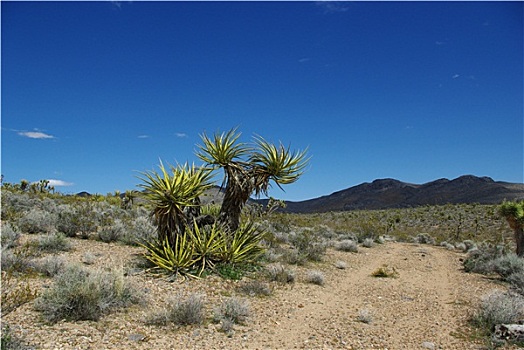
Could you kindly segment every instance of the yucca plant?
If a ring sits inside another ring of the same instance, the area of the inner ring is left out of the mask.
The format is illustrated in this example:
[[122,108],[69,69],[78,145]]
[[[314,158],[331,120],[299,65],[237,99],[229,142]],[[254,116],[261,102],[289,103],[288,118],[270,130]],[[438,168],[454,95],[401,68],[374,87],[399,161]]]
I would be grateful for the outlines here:
[[175,235],[173,247],[166,236],[163,241],[159,241],[140,246],[146,248],[147,252],[144,257],[155,265],[156,268],[162,269],[175,274],[185,275],[195,277],[194,271],[195,269],[195,265],[198,261],[195,255],[193,244],[186,233]]
[[524,201],[519,202],[504,202],[499,208],[499,214],[506,218],[507,221],[511,228],[514,232],[514,237],[516,244],[516,254],[520,257],[524,257]]
[[[199,196],[212,186],[210,181],[211,175],[211,171],[205,168],[187,164],[175,166],[170,165],[168,170],[160,161],[160,172],[152,171],[143,173],[143,177],[139,178],[145,183],[138,185],[144,189],[144,197],[153,207],[152,214],[158,229],[159,241],[163,242],[167,236],[169,244],[173,245],[175,236],[184,232],[186,226],[192,223],[193,218],[199,215],[199,207],[200,203]],[[194,208],[194,210],[189,210],[189,208]]]
[[219,225],[215,224],[201,228],[197,224],[195,220],[193,227],[186,229],[186,231],[191,242],[195,256],[195,262],[198,267],[198,275],[201,275],[206,268],[214,269],[215,263],[221,260],[220,253],[222,251],[226,248],[226,237],[223,230]]
[[224,180],[222,186],[225,186],[225,193],[219,216],[218,221],[226,226],[230,232],[235,232],[239,228],[242,209],[252,194],[258,195],[262,194],[267,195],[271,181],[281,188],[281,185],[290,184],[298,180],[308,163],[309,159],[306,155],[307,151],[297,152],[292,152],[281,144],[277,146],[268,142],[261,137],[257,136],[253,145],[238,143],[240,135],[235,127],[226,133],[217,133],[211,138],[205,134],[201,135],[203,145],[198,146],[197,156],[208,165],[214,169],[223,168],[224,172]]
[[260,256],[264,254],[265,250],[260,244],[261,240],[265,237],[266,232],[255,226],[254,222],[249,221],[241,223],[241,224],[236,231],[229,235],[225,236],[226,244],[222,246],[224,248],[222,252],[222,261],[229,263],[238,264],[251,263],[257,260]]

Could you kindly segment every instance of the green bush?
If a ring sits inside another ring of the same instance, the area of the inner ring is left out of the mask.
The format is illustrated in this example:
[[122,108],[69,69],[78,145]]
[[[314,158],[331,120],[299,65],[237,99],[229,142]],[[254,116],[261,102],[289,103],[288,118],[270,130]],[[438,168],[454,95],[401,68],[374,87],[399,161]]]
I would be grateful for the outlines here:
[[54,231],[56,218],[50,213],[46,211],[42,210],[38,208],[32,208],[24,214],[18,221],[18,227],[22,232],[31,234],[38,233],[48,233]]
[[52,287],[44,291],[40,297],[35,300],[35,308],[42,313],[45,320],[50,323],[54,323],[64,319],[68,321],[89,320],[97,320],[105,313],[116,308],[125,307],[131,304],[139,302],[141,298],[138,292],[127,283],[121,273],[104,273],[99,271],[91,272],[77,265],[70,265],[64,271],[55,277],[56,281]]

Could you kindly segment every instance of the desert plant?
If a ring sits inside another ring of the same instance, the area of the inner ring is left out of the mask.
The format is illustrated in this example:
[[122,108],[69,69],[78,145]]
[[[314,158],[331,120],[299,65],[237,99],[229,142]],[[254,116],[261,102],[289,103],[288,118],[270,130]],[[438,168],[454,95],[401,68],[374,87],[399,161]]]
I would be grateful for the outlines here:
[[309,283],[318,285],[323,286],[324,284],[324,275],[323,273],[319,271],[313,270],[314,271],[310,271],[306,274],[305,281]]
[[523,259],[515,254],[510,253],[499,257],[491,262],[490,264],[493,271],[498,274],[504,279],[513,274],[520,274],[524,275],[524,259]]
[[35,233],[47,233],[51,232],[54,228],[55,223],[55,219],[52,214],[46,211],[36,208],[32,208],[21,217],[18,221],[18,225],[19,229],[23,232],[32,234]]
[[48,256],[39,260],[33,261],[32,264],[33,268],[38,272],[48,277],[52,277],[56,275],[64,270],[66,265],[66,261],[64,258],[57,256]]
[[425,244],[434,245],[436,240],[427,233],[420,233],[413,239],[415,243],[421,244]]
[[300,152],[292,152],[281,144],[277,146],[268,142],[261,137],[256,137],[253,146],[238,142],[240,135],[234,128],[226,133],[217,133],[211,138],[204,134],[200,135],[204,145],[199,145],[197,156],[208,165],[214,169],[223,168],[224,172],[224,177],[225,192],[218,220],[222,223],[232,232],[236,231],[240,224],[240,217],[245,204],[252,194],[258,195],[263,194],[267,195],[272,180],[278,186],[297,182],[308,162],[306,151]]
[[252,296],[266,296],[270,295],[272,291],[271,290],[268,284],[258,280],[252,280],[243,283],[238,286],[238,290],[243,293]]
[[169,301],[167,308],[155,312],[147,317],[146,323],[158,325],[166,325],[169,323],[173,323],[179,325],[184,325],[201,324],[204,320],[204,307],[203,296],[196,294],[190,294],[187,298],[177,297]]
[[362,243],[363,248],[364,247],[369,248],[373,247],[374,243],[374,240],[370,238],[366,238]]
[[335,248],[340,251],[349,252],[354,252],[354,253],[358,252],[358,246],[356,242],[355,241],[346,239],[347,240],[343,240],[336,243]]
[[174,236],[174,245],[172,246],[169,241],[167,234],[162,242],[157,241],[151,242],[146,245],[142,245],[148,252],[143,256],[157,268],[165,270],[175,274],[187,275],[192,277],[196,277],[194,271],[194,266],[197,261],[194,252],[194,248],[186,233]]
[[504,251],[503,247],[493,245],[489,244],[483,244],[475,249],[471,249],[468,253],[468,257],[464,261],[464,268],[466,272],[472,272],[476,273],[485,274],[493,273],[493,266],[491,262],[504,255]]
[[281,264],[271,264],[266,267],[266,274],[269,280],[274,281],[281,283],[294,283],[295,279],[295,275],[293,271],[287,269]]
[[266,233],[251,221],[243,221],[232,234],[225,234],[224,230],[222,236],[226,244],[219,246],[223,248],[220,254],[222,262],[237,264],[247,264],[252,263],[259,259],[264,254],[265,250],[260,244]]
[[63,208],[58,212],[57,226],[57,230],[69,237],[75,237],[78,233],[84,239],[88,238],[90,234],[96,231],[98,222],[96,213],[93,202],[82,202],[74,205],[60,206]]
[[231,297],[223,301],[219,307],[215,308],[214,313],[214,320],[217,322],[224,320],[228,320],[236,324],[244,324],[247,320],[250,315],[250,305],[248,301],[240,299],[235,297]]
[[516,245],[516,254],[520,257],[524,257],[524,201],[519,202],[504,202],[499,208],[499,212],[507,221],[509,225],[514,232],[514,238]]
[[501,324],[510,324],[517,323],[524,318],[524,296],[509,292],[495,291],[483,297],[481,304],[471,317],[472,324],[480,329],[486,334],[490,334],[496,325]]
[[125,231],[121,239],[125,244],[132,245],[145,244],[154,240],[156,235],[156,228],[153,224],[149,218],[142,216],[138,216],[132,220],[130,224],[127,226]]
[[1,245],[3,249],[13,248],[14,247],[18,246],[18,241],[20,237],[20,232],[19,232],[17,227],[8,222],[3,222],[1,228]]
[[64,319],[68,321],[87,320],[98,320],[101,315],[115,308],[124,307],[141,300],[141,296],[124,278],[122,273],[104,273],[99,271],[91,272],[77,265],[70,265],[63,272],[56,276],[56,280],[53,286],[45,291],[35,301],[35,308],[42,313],[45,320],[51,324]]
[[383,278],[395,278],[399,276],[399,274],[396,269],[385,264],[373,271],[371,275],[374,277]]
[[44,252],[53,253],[57,253],[63,251],[68,251],[72,249],[72,245],[71,244],[63,233],[58,232],[50,235],[49,234],[39,238],[37,244],[39,250]]
[[116,219],[100,228],[98,232],[98,236],[100,240],[106,243],[115,242],[120,240],[124,236],[126,231],[126,227],[120,219]]
[[290,242],[296,250],[299,256],[300,256],[307,260],[316,261],[321,261],[326,251],[327,247],[325,243],[323,242],[322,237],[310,229],[304,229],[299,231],[294,234],[289,236],[289,240]]
[[210,180],[211,174],[210,170],[202,167],[198,168],[194,165],[178,165],[177,167],[170,165],[168,170],[160,161],[160,172],[152,171],[143,173],[143,177],[140,177],[144,184],[138,185],[144,189],[144,198],[152,205],[153,209],[151,214],[157,226],[158,240],[163,243],[167,237],[167,242],[171,245],[175,244],[176,236],[184,233],[186,227],[193,224],[193,220],[199,216],[200,212],[200,201],[199,196],[212,186]]

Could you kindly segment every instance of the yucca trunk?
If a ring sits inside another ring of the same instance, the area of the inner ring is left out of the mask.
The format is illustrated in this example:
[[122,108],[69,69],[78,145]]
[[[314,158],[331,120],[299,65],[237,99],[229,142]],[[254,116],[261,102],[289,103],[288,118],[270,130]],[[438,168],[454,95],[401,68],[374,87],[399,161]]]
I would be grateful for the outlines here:
[[516,244],[516,252],[517,256],[522,257],[524,257],[524,225],[519,222],[516,218],[512,217],[507,217],[507,220],[511,228],[513,229],[514,233],[514,237]]
[[240,224],[240,218],[243,207],[253,192],[254,188],[249,176],[242,170],[237,168],[229,167],[226,170],[228,177],[228,181],[226,185],[223,201],[218,218],[218,222],[222,224],[227,228],[229,232],[235,232],[238,228]]

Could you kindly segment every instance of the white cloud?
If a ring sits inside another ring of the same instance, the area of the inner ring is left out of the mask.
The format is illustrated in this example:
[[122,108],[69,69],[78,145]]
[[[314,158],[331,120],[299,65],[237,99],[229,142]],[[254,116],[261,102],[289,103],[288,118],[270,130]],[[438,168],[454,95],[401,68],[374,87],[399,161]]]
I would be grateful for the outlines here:
[[452,76],[452,79],[456,79],[460,77],[460,75],[458,74],[456,74]]
[[55,137],[51,135],[38,131],[30,131],[26,132],[18,132],[18,135],[23,136],[28,138],[37,139],[54,139]]
[[143,139],[151,137],[148,135],[139,135],[138,138]]
[[177,132],[176,134],[175,132],[175,136],[176,136],[180,138],[185,138],[189,136],[185,133]]
[[49,179],[49,186],[59,187],[62,186],[71,186],[75,184],[68,182],[61,180],[53,179]]
[[347,6],[347,2],[337,1],[318,1],[314,3],[320,7],[324,8],[324,13],[334,13],[345,12],[349,10],[349,7]]
[[310,58],[304,57],[306,58],[302,58],[297,61],[300,63],[304,63],[310,61]]

